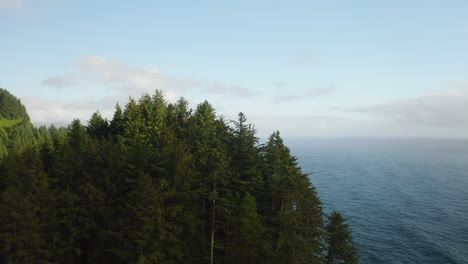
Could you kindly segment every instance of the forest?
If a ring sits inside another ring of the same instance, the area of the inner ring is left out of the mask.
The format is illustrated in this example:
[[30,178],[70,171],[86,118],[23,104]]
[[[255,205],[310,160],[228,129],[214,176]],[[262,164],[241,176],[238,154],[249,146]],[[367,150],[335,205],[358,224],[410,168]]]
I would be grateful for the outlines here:
[[160,90],[137,99],[130,98],[124,107],[116,105],[112,120],[107,120],[97,111],[85,123],[76,119],[66,127],[36,127],[32,125],[26,109],[17,98],[4,89],[0,89],[0,263],[266,263],[350,263],[358,263],[357,249],[346,221],[339,212],[324,213],[322,205],[308,174],[302,172],[297,160],[284,143],[278,131],[272,133],[265,143],[259,143],[254,125],[250,124],[243,113],[239,113],[237,120],[226,120],[206,101],[191,109],[187,100],[183,98],[174,103],[168,102]]

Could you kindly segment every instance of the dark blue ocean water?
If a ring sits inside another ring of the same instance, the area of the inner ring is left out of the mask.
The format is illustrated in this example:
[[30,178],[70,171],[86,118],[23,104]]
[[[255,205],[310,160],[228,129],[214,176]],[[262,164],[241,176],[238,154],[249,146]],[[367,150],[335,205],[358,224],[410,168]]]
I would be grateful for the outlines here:
[[420,263],[455,264],[468,263],[468,140],[396,139],[325,139],[297,138],[284,140],[297,158],[304,172],[315,172],[310,177],[324,205],[325,211],[338,210],[347,218],[359,249],[360,263]]

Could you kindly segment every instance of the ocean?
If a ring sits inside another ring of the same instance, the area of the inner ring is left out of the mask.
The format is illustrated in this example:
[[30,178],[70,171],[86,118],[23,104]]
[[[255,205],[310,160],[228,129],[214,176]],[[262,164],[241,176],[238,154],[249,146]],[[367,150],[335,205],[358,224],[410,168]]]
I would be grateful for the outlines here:
[[292,155],[296,156],[304,172],[313,172],[310,178],[324,204],[325,213],[337,209],[347,220],[359,251],[360,263],[378,264],[389,263],[411,263],[464,264],[468,263],[468,140],[416,139],[382,138],[285,138],[285,144],[290,147]]

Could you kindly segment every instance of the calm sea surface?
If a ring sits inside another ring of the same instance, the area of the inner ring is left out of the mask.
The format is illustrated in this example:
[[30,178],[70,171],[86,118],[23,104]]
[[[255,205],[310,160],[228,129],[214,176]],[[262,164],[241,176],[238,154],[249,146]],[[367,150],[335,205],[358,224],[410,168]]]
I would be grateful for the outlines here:
[[359,249],[360,263],[435,263],[439,264],[468,263],[468,140],[392,139],[303,139],[284,139],[293,155],[297,157],[304,172],[315,172],[310,177],[324,205],[325,211],[338,210],[347,218]]

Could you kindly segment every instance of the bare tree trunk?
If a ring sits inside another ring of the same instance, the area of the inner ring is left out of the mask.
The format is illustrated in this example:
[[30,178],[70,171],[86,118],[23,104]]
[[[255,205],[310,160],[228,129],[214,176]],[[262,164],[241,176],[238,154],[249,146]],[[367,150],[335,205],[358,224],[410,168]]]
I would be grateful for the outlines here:
[[334,260],[333,254],[334,254],[333,246],[331,245],[330,245],[328,250],[327,259],[327,264],[333,264]]
[[213,199],[212,214],[212,219],[211,236],[211,246],[210,259],[210,263],[213,264],[214,262],[214,246],[215,224],[215,199]]

